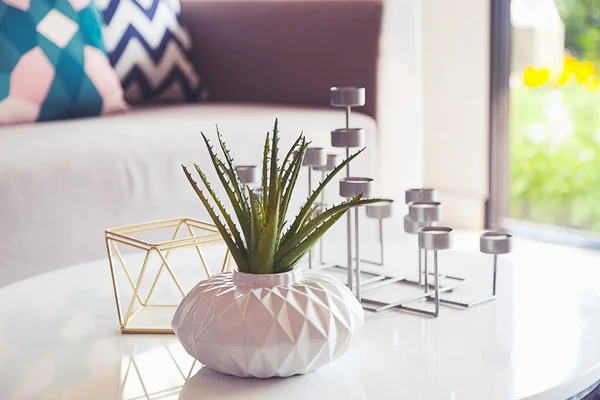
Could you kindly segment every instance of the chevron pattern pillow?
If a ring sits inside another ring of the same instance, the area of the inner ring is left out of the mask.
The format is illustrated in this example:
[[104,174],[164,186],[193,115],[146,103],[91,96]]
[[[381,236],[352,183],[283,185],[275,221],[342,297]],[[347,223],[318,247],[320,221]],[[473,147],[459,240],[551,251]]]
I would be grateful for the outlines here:
[[183,102],[205,100],[208,94],[201,85],[201,79],[190,60],[191,46],[189,35],[180,18],[181,6],[178,0],[95,0],[102,13],[105,25],[103,29],[104,43],[109,55],[110,60],[121,80],[126,98],[130,103],[167,102]]

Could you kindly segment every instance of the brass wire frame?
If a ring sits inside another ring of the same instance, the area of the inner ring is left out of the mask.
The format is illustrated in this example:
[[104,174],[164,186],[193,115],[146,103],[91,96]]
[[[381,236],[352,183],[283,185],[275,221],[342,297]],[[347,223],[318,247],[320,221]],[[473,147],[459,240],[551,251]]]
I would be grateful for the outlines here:
[[[132,319],[140,312],[147,307],[169,307],[176,308],[179,304],[149,304],[151,298],[163,270],[167,271],[182,297],[186,294],[176,277],[168,261],[171,250],[189,247],[195,247],[202,265],[208,277],[212,275],[200,246],[209,243],[223,242],[221,235],[213,224],[190,218],[174,218],[171,219],[142,223],[106,229],[105,238],[118,317],[121,333],[174,333],[171,328],[132,327],[128,326]],[[122,254],[118,247],[117,243],[146,251],[142,267],[136,282],[130,273]],[[134,291],[126,313],[123,318],[115,274],[115,255],[121,266],[129,284]],[[140,288],[144,278],[150,257],[153,252],[157,253],[161,260],[161,264],[145,299],[140,296]],[[176,228],[171,240],[153,243],[134,237],[137,233],[161,230],[171,228]],[[232,256],[227,248],[220,271],[224,272],[230,269]],[[177,239],[178,234],[184,225],[191,236]],[[136,300],[141,306],[134,311]],[[202,231],[205,234],[196,234],[195,229]]]

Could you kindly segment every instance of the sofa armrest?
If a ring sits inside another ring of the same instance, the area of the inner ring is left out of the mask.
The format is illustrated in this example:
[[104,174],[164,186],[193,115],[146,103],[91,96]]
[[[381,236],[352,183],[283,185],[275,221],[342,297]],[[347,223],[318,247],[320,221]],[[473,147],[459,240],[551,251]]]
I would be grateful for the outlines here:
[[364,86],[367,90],[367,105],[359,111],[374,117],[376,113],[376,92],[379,45],[383,5],[381,0],[182,0],[182,19],[189,29],[194,49],[193,59],[208,87],[211,102],[250,102],[313,106],[329,106],[329,86]]

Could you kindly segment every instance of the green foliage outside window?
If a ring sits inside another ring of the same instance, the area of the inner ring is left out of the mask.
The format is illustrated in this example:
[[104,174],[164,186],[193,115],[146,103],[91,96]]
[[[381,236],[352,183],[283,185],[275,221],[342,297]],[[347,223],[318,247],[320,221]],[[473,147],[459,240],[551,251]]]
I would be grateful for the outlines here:
[[600,231],[600,77],[598,73],[600,64],[600,0],[555,0],[558,9],[565,26],[565,48],[568,54],[561,74],[553,77],[545,66],[532,66],[512,77],[511,92],[511,217],[516,219]]
[[558,9],[565,26],[565,46],[575,57],[595,63],[600,62],[600,0],[555,0]]
[[525,86],[511,91],[511,214],[512,218],[600,231],[600,91],[591,90],[575,81],[559,87],[548,86],[531,88]]

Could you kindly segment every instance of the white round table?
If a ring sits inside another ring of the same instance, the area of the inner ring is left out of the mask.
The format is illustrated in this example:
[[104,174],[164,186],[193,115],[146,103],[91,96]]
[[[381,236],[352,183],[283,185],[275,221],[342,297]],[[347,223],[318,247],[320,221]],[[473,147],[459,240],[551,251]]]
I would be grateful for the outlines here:
[[[367,313],[364,333],[344,357],[314,373],[285,379],[257,380],[228,377],[204,368],[189,357],[172,335],[123,335],[119,332],[108,263],[104,260],[49,273],[0,289],[0,398],[7,400],[18,399],[130,400],[137,399],[344,399],[424,399],[489,400],[524,399],[547,400],[566,399],[587,389],[600,379],[600,265],[571,265],[554,268],[544,265],[519,266],[502,259],[499,267],[498,298],[494,301],[465,311],[444,307],[436,320],[392,310],[379,313]],[[440,254],[440,269],[474,276],[473,290],[490,289],[491,259],[485,255],[445,252]],[[476,295],[475,291],[464,290],[462,296]]]

